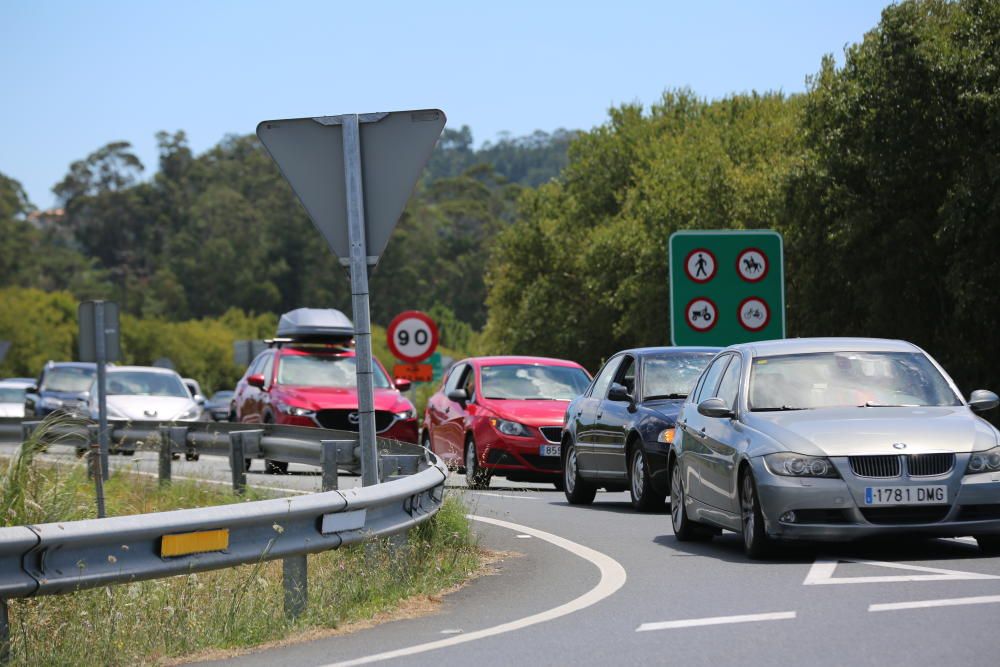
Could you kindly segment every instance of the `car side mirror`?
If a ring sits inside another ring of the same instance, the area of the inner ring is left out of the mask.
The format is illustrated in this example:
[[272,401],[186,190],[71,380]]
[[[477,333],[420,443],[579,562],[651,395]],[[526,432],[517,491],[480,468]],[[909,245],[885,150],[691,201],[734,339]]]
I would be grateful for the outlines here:
[[969,406],[974,412],[979,413],[985,412],[995,408],[1000,404],[1000,397],[994,392],[986,390],[976,390],[972,392],[969,401]]
[[200,394],[196,394],[193,398],[196,403],[201,406],[204,406],[207,400],[205,396]]
[[697,409],[698,413],[704,416],[712,418],[732,418],[734,414],[731,408],[721,398],[716,397],[706,399],[698,404]]
[[254,374],[247,377],[247,383],[252,386],[263,389],[265,385],[265,380],[263,374]]
[[32,385],[25,388],[25,392],[28,394],[37,394],[39,390],[37,385]]
[[411,380],[403,378],[396,378],[394,381],[394,385],[398,391],[403,392],[410,390],[412,386]]
[[608,398],[609,400],[619,402],[632,402],[633,398],[624,386],[618,383],[612,383],[609,389]]
[[464,389],[455,389],[447,393],[447,398],[455,402],[463,404],[468,401],[468,395]]

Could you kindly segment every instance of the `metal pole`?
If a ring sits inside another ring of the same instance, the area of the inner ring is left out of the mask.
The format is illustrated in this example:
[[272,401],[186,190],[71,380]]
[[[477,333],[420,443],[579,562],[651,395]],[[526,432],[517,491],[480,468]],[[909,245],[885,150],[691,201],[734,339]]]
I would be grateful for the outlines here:
[[307,573],[307,556],[303,554],[298,556],[292,556],[283,559],[284,612],[287,618],[294,619],[300,616],[305,610],[308,596]]
[[350,245],[350,277],[352,292],[352,303],[355,328],[357,385],[359,402],[359,431],[361,451],[362,483],[365,486],[378,484],[378,460],[376,446],[373,383],[373,370],[369,303],[367,246],[365,236],[365,228],[359,117],[355,113],[342,116],[343,152],[349,241]]
[[324,492],[338,489],[339,482],[338,475],[338,442],[334,440],[320,440],[321,453],[322,489]]
[[94,311],[95,343],[97,375],[98,409],[98,439],[96,452],[93,448],[95,443],[91,443],[91,453],[94,471],[98,518],[105,518],[105,507],[103,482],[108,476],[108,444],[106,390],[106,371],[105,367],[106,355],[105,325],[104,318],[104,301],[96,301]]
[[230,442],[230,459],[233,489],[235,493],[240,494],[244,492],[246,485],[246,471],[243,436],[243,432],[232,432],[229,434]]
[[10,651],[10,633],[7,601],[0,597],[0,665],[5,665],[9,663],[11,658]]

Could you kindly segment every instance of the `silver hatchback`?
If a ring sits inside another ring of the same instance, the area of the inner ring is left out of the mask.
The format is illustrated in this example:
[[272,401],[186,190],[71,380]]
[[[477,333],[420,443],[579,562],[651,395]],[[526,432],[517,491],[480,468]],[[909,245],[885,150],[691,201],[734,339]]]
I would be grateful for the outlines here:
[[728,347],[705,369],[679,416],[670,465],[672,523],[679,540],[706,538],[724,528],[743,533],[745,550],[750,557],[766,556],[777,539],[846,540],[882,534],[923,534],[943,537],[974,536],[985,553],[1000,554],[1000,432],[975,413],[995,408],[1000,401],[995,393],[979,390],[966,402],[944,370],[924,351],[907,342],[872,339],[834,338],[757,342]]

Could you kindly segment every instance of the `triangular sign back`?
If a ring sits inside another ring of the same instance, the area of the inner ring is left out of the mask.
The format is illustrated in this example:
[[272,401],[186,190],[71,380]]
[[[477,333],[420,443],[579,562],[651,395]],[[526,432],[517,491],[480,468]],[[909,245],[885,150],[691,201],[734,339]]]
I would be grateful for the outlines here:
[[[359,114],[366,245],[369,266],[377,263],[433,150],[446,122],[445,112],[435,109]],[[351,256],[348,235],[342,128],[342,116],[325,116],[260,122],[257,128],[257,135],[335,254],[345,260]]]

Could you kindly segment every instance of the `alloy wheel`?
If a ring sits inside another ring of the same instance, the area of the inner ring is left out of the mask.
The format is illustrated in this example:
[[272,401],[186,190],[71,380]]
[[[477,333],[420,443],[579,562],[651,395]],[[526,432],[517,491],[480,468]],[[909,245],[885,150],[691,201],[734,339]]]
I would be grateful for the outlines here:
[[644,461],[641,451],[637,451],[634,455],[631,476],[632,497],[638,502],[643,496],[645,476]]
[[741,502],[743,533],[744,543],[748,548],[752,546],[754,538],[755,522],[755,497],[753,483],[750,473],[746,473],[743,477],[742,485]]
[[577,468],[576,454],[575,447],[569,446],[567,451],[566,462],[564,472],[564,483],[565,489],[570,495],[574,492],[576,480]]
[[684,501],[679,464],[674,462],[671,472],[671,513],[672,525],[675,532],[679,530],[681,525],[682,519],[683,503]]

